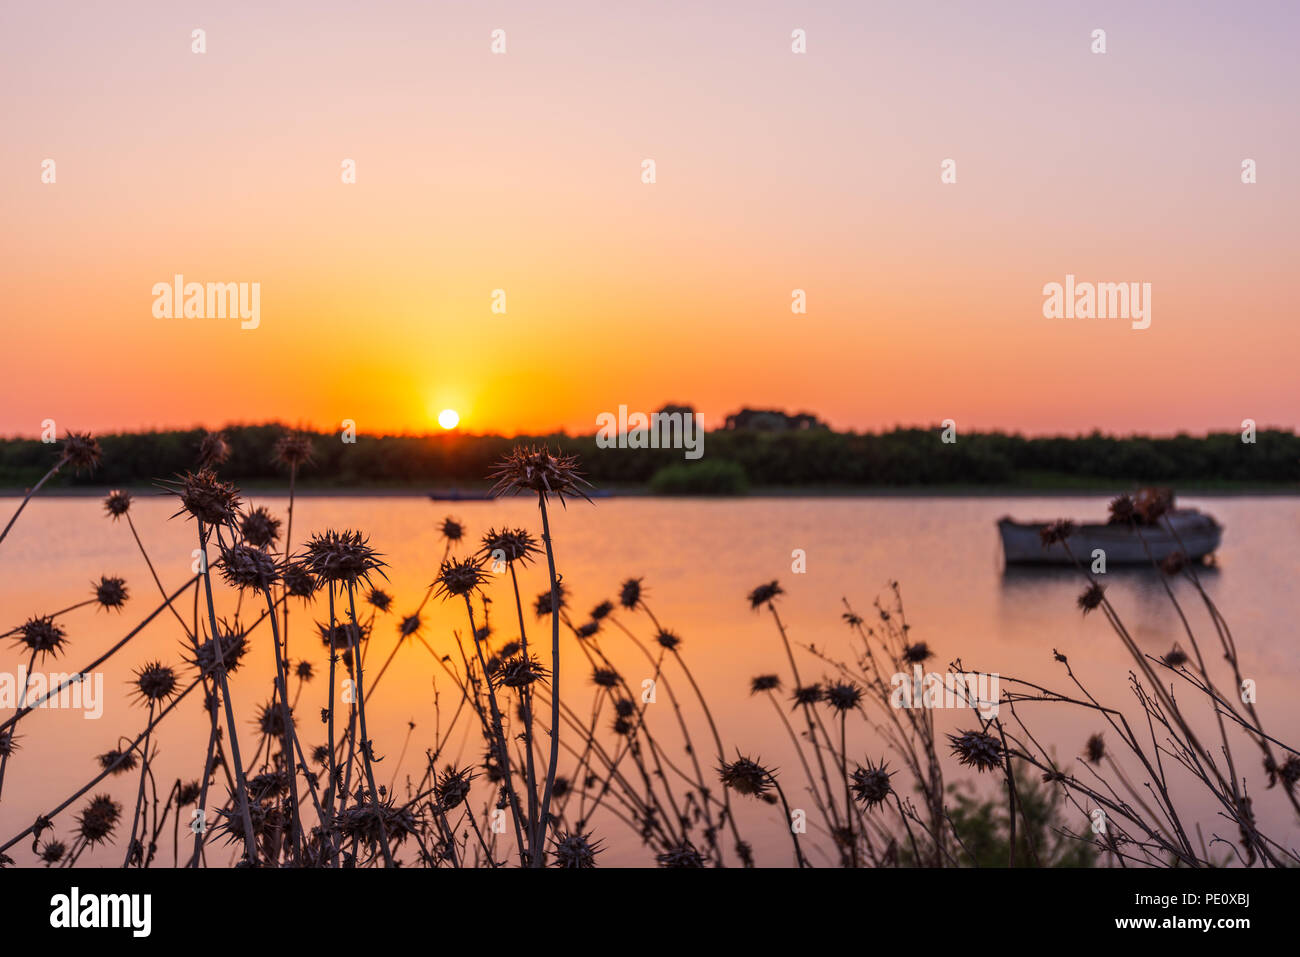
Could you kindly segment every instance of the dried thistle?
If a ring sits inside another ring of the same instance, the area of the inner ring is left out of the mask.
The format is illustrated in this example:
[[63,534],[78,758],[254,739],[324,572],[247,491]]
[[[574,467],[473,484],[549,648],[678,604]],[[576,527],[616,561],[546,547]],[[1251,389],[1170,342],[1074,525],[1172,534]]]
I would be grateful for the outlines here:
[[18,643],[26,647],[33,653],[39,655],[42,661],[48,656],[56,656],[61,652],[66,641],[66,631],[56,623],[52,616],[39,616],[28,619],[19,629]]
[[541,447],[518,445],[498,463],[497,469],[489,477],[496,480],[491,493],[497,496],[527,491],[536,492],[544,503],[552,493],[564,504],[566,497],[579,497],[591,501],[582,488],[591,486],[581,475],[577,468],[577,457],[553,453],[545,446]]
[[264,506],[258,506],[243,516],[240,522],[240,531],[246,543],[257,548],[270,548],[279,537],[282,521],[277,518]]
[[120,610],[128,599],[128,592],[124,579],[119,577],[101,576],[100,582],[94,584],[96,601],[103,608]]
[[173,696],[177,692],[178,681],[174,670],[158,661],[147,663],[135,672],[132,694],[142,701],[157,703]]
[[452,597],[465,596],[477,590],[488,580],[489,576],[482,566],[480,559],[475,557],[460,559],[446,559],[441,565],[438,577],[435,581],[436,592],[446,600]]
[[855,768],[852,775],[851,789],[857,802],[869,810],[883,803],[892,791],[890,780],[893,772],[888,772],[884,761],[875,766],[868,758],[866,763]]
[[385,564],[375,550],[369,546],[368,539],[358,531],[348,530],[341,531],[329,530],[325,532],[312,535],[304,547],[303,564],[313,577],[319,587],[327,583],[351,585],[363,582],[370,586],[370,574],[377,572],[382,575]]
[[77,819],[78,829],[81,837],[92,846],[105,842],[111,837],[121,815],[122,807],[107,794],[101,794],[92,798]]
[[280,579],[280,565],[274,556],[260,548],[249,544],[237,544],[220,550],[220,569],[223,579],[232,586],[241,589],[267,590]]
[[996,737],[980,731],[966,731],[956,735],[949,735],[952,751],[958,757],[961,764],[972,767],[981,772],[994,769],[1000,766],[1002,757],[1002,745]]
[[132,498],[129,492],[118,490],[112,490],[104,501],[104,507],[107,514],[115,520],[126,514],[129,510]]
[[68,432],[61,450],[61,462],[70,465],[76,474],[85,471],[93,471],[98,465],[102,456],[102,452],[96,439],[89,433]]
[[758,586],[749,593],[748,598],[752,610],[758,610],[763,606],[772,602],[777,597],[784,593],[778,582],[774,580],[768,583]]
[[718,770],[722,784],[742,795],[760,797],[773,786],[773,773],[754,760],[739,756],[734,762],[724,763]]

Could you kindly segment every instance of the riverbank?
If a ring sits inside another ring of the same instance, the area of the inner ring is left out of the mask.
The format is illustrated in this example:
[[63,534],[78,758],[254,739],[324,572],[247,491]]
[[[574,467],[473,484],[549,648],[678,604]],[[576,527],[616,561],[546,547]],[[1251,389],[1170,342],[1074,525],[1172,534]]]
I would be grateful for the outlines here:
[[[944,498],[1049,497],[1062,495],[1107,498],[1136,489],[1142,483],[1117,480],[1097,480],[1058,484],[1021,484],[995,485],[949,484],[901,486],[859,486],[837,485],[799,486],[756,486],[738,495],[658,495],[645,484],[599,486],[600,498],[922,498],[927,497]],[[453,506],[467,502],[490,500],[481,497],[489,487],[410,485],[342,485],[298,483],[295,493],[298,497],[311,498],[320,497],[426,498],[435,504]],[[1189,482],[1161,483],[1173,488],[1179,496],[1216,497],[1277,497],[1300,496],[1300,487],[1293,483],[1264,484],[1226,481],[1217,483]],[[80,486],[56,487],[46,486],[39,491],[38,498],[103,498],[111,487]],[[287,483],[237,482],[244,497],[288,495]],[[122,488],[138,498],[166,494],[153,485],[127,485]],[[0,498],[22,498],[26,493],[26,488],[0,488]],[[452,491],[463,493],[465,498],[453,498]]]

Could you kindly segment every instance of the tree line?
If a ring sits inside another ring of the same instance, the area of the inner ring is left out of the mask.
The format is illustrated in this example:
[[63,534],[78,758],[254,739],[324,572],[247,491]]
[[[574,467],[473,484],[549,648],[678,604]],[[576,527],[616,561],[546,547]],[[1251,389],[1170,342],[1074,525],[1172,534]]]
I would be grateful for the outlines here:
[[[1073,437],[1028,437],[1000,432],[964,433],[946,443],[941,429],[900,428],[880,433],[846,433],[823,429],[777,432],[722,430],[708,433],[700,462],[685,461],[680,450],[598,448],[593,436],[550,435],[529,437],[475,436],[454,433],[423,436],[358,436],[346,443],[339,434],[311,433],[315,460],[300,473],[299,482],[308,486],[428,487],[481,485],[497,461],[517,442],[545,443],[580,456],[583,470],[595,485],[646,485],[666,467],[689,488],[693,468],[706,487],[716,483],[720,465],[752,487],[865,486],[1056,486],[1107,482],[1283,485],[1300,481],[1300,438],[1292,431],[1262,430],[1248,443],[1236,432],[1203,436],[1125,437],[1095,434]],[[56,475],[53,485],[140,486],[196,468],[203,429],[100,435],[101,464],[93,473]],[[274,463],[274,445],[287,429],[277,424],[231,426],[223,430],[230,452],[219,472],[236,483],[276,483],[286,476]],[[4,439],[0,441],[0,487],[19,488],[34,484],[58,458],[58,446],[33,439]]]

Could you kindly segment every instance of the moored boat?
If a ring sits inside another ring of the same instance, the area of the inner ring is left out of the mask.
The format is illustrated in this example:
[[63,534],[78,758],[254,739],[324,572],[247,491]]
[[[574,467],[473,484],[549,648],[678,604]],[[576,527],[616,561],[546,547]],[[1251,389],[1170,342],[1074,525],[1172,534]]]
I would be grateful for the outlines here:
[[1087,564],[1093,562],[1095,550],[1103,551],[1108,565],[1159,563],[1179,552],[1188,561],[1202,561],[1220,546],[1223,528],[1214,518],[1193,508],[1170,508],[1150,524],[1134,522],[1115,522],[1100,524],[1076,524],[1063,541],[1045,542],[1043,532],[1054,523],[1042,522],[1018,522],[1006,516],[997,522],[1007,564],[1069,564],[1075,560]]

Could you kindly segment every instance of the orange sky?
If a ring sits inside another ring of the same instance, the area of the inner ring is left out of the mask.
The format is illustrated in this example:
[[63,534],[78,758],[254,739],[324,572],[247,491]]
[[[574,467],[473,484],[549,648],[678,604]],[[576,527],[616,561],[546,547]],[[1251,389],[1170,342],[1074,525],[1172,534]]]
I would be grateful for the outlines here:
[[[714,424],[743,405],[811,410],[841,429],[957,420],[959,427],[1051,432],[1237,429],[1243,417],[1290,428],[1300,420],[1300,337],[1291,289],[1300,206],[1290,161],[1297,155],[1295,8],[1263,3],[1230,22],[1205,5],[1090,4],[1085,14],[1037,4],[913,4],[866,13],[846,2],[809,14],[783,4],[662,5],[631,11],[588,2],[430,11],[425,4],[228,10],[161,2],[122,9],[27,5],[0,13],[0,80],[11,94],[3,113],[0,434],[37,434],[42,420],[100,431],[279,419],[333,430],[347,417],[363,432],[432,430],[439,409],[457,408],[466,431],[592,431],[599,412],[690,401]],[[1041,287],[1065,277],[1153,284],[1153,325],[1142,332],[1119,320],[1045,320]],[[261,283],[261,326],[243,331],[235,320],[154,319],[151,288],[179,272],[189,280]],[[958,183],[940,184],[939,161],[956,158]],[[1090,54],[1089,33],[1106,27],[1109,52]],[[808,54],[790,53],[792,28],[808,30]],[[508,54],[490,54],[491,29],[507,30]],[[790,314],[793,288],[808,291],[808,315]],[[1240,183],[1242,158],[1258,161],[1259,183]],[[207,29],[207,53],[189,51],[193,27]],[[42,159],[56,159],[57,183],[40,183]],[[357,161],[357,184],[339,182],[344,158]],[[639,181],[645,157],[657,161],[658,183]],[[507,314],[490,312],[492,290],[506,290]]]

